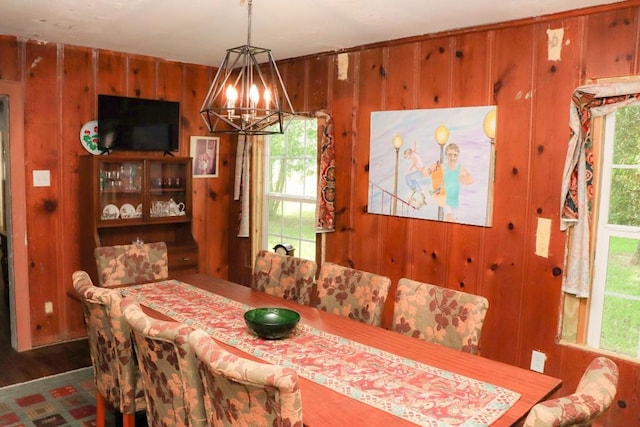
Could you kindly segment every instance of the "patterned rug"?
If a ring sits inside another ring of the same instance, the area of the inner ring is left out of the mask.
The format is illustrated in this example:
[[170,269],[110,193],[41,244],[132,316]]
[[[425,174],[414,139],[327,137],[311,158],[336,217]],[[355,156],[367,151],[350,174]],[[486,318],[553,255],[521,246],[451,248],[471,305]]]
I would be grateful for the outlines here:
[[[0,426],[5,427],[33,426],[37,427],[56,426],[95,426],[95,385],[91,366],[64,373],[27,382],[8,386],[0,389]],[[108,425],[114,424],[112,419]],[[107,415],[112,418],[112,414]]]

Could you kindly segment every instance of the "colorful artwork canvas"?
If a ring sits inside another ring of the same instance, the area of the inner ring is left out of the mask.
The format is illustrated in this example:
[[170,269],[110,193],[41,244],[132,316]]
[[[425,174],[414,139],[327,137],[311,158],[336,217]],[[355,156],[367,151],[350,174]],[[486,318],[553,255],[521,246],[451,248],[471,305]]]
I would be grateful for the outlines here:
[[450,222],[480,226],[491,226],[495,153],[496,106],[491,106],[371,112],[368,213]]

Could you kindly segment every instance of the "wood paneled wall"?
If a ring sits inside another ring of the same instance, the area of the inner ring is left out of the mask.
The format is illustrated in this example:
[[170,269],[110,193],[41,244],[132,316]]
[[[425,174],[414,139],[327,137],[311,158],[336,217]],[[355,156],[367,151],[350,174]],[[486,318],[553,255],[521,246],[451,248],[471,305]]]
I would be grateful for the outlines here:
[[[32,345],[37,346],[86,335],[79,303],[66,295],[72,289],[71,274],[80,267],[78,217],[89,214],[86,195],[79,195],[78,158],[87,154],[80,142],[79,131],[84,123],[97,118],[97,95],[101,93],[178,101],[181,105],[181,127],[179,156],[189,156],[189,136],[208,134],[198,112],[213,75],[210,67],[191,65],[149,57],[85,48],[27,41],[10,36],[0,36],[0,80],[21,82],[25,93],[24,132],[27,211],[18,214],[27,216],[28,268]],[[227,246],[229,195],[228,189],[231,175],[230,148],[228,138],[223,138],[220,150],[220,178],[194,179],[194,217],[193,234],[199,244],[199,262],[201,271],[227,278],[228,262]],[[52,186],[34,188],[31,179],[33,170],[50,170]],[[53,301],[54,315],[44,314],[44,301]],[[139,155],[143,153],[114,153],[110,155]]]
[[[596,354],[557,343],[565,236],[559,229],[560,184],[569,134],[568,123],[569,103],[573,90],[591,79],[629,75],[638,73],[639,8],[637,2],[495,26],[367,46],[341,53],[313,56],[286,61],[281,67],[296,110],[327,109],[335,120],[337,232],[327,234],[326,260],[392,277],[394,284],[401,276],[486,296],[491,302],[481,339],[481,354],[485,357],[528,368],[533,349],[547,354],[546,373],[565,380],[559,395],[573,392],[585,367]],[[496,104],[498,109],[493,226],[488,228],[367,214],[370,115],[371,111],[471,106]],[[618,359],[621,377],[617,400],[601,424],[611,426],[640,425],[640,368],[637,363]],[[230,278],[246,282],[251,263],[246,248],[232,242],[239,240],[232,238]],[[537,222],[540,218],[553,221],[548,257],[535,255]],[[548,29],[565,29],[560,61],[548,60]],[[347,77],[338,78],[338,62],[348,59]],[[389,319],[394,298],[389,298],[385,315]]]
[[[337,159],[337,230],[327,235],[326,254],[329,261],[390,276],[394,281],[406,277],[483,295],[491,302],[481,341],[482,356],[528,368],[532,349],[547,353],[546,372],[565,380],[560,395],[572,392],[587,364],[595,355],[582,349],[557,343],[564,240],[558,226],[559,188],[568,138],[568,104],[574,88],[596,78],[637,74],[639,66],[638,45],[640,2],[634,1],[548,17],[370,45],[339,53],[326,53],[281,62],[281,70],[296,110],[328,110],[334,118]],[[65,295],[71,287],[70,276],[79,266],[77,216],[86,213],[78,197],[77,156],[85,154],[77,135],[82,124],[96,117],[96,93],[110,93],[181,101],[182,114],[181,155],[188,155],[189,136],[207,134],[197,113],[213,73],[210,68],[121,53],[20,40],[0,35],[0,79],[22,82],[25,92],[25,120],[26,182],[32,337],[36,346],[83,335],[80,307]],[[384,110],[490,105],[498,105],[497,150],[493,226],[486,228],[367,214],[370,112]],[[238,203],[232,200],[235,142],[224,138],[221,148],[220,178],[194,181],[194,235],[199,244],[201,271],[247,284],[252,263],[249,240],[236,238]],[[617,401],[601,424],[613,426],[640,425],[640,367],[634,362],[617,359],[621,374]],[[539,218],[551,219],[553,225],[548,258],[535,255],[536,226]],[[565,29],[560,61],[550,61],[547,56],[547,29]],[[51,169],[52,187],[34,189],[30,182],[32,170]],[[58,309],[53,317],[44,315],[43,304],[50,299]],[[339,77],[338,61],[348,64],[345,77]]]

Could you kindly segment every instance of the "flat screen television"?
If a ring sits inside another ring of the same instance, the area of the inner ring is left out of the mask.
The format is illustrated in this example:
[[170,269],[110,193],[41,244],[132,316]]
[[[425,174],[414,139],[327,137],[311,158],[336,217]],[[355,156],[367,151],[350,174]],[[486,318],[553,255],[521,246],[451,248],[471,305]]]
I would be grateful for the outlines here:
[[112,150],[121,151],[153,151],[170,152],[179,150],[179,123],[180,119],[179,102],[98,94],[98,127],[99,139],[98,148],[105,153]]

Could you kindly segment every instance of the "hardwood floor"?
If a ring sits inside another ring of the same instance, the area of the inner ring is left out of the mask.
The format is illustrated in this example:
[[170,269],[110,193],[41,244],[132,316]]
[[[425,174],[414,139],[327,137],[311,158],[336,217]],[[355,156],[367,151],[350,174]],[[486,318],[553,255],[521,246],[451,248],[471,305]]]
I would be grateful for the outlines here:
[[4,282],[0,279],[0,330],[0,379],[0,387],[31,380],[84,367],[91,366],[91,362],[88,345],[86,339],[43,347],[24,352],[17,352],[11,346],[10,323],[9,306],[5,295]]

